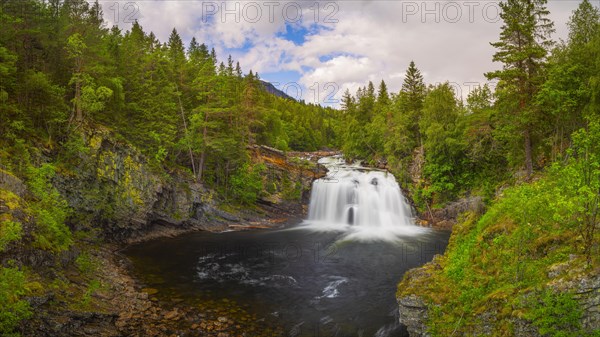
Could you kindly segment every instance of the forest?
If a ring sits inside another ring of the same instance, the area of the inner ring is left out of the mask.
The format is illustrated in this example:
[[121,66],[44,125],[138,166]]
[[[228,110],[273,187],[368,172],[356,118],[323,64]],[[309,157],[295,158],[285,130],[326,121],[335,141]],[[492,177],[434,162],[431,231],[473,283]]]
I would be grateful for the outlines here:
[[[595,120],[598,107],[598,10],[585,1],[570,19],[568,41],[550,41],[554,27],[542,2],[531,8],[531,18],[520,17],[519,2],[507,2],[504,17],[506,22],[499,41],[492,44],[498,50],[493,59],[503,64],[503,69],[485,74],[499,83],[495,89],[484,85],[472,91],[464,102],[457,96],[450,84],[427,85],[415,63],[409,63],[401,92],[389,92],[383,79],[376,89],[372,82],[354,93],[344,92],[339,110],[268,95],[262,88],[258,74],[243,72],[241,66],[229,57],[226,62],[219,62],[214,50],[193,38],[187,47],[174,28],[167,42],[159,41],[136,22],[129,32],[106,27],[99,4],[90,5],[85,1],[4,1],[2,16],[7,24],[0,37],[2,58],[2,120],[3,164],[21,174],[29,151],[68,149],[76,153],[80,140],[77,130],[102,125],[142,150],[158,167],[177,166],[192,172],[200,182],[226,191],[231,175],[248,172],[246,148],[250,144],[264,144],[281,150],[312,151],[324,148],[340,148],[348,158],[385,163],[420,203],[442,204],[473,188],[489,195],[510,174],[509,167],[527,177],[566,156],[571,144],[571,135]],[[414,156],[422,156],[424,164],[422,181],[414,181],[407,175]],[[515,32],[524,29],[528,33],[515,39]]]
[[160,168],[174,166],[193,172],[199,182],[234,195],[230,182],[232,176],[249,174],[247,144],[262,144],[285,150],[311,151],[335,144],[334,127],[337,111],[267,94],[257,75],[250,71],[244,75],[240,66],[229,57],[226,62],[218,62],[215,50],[194,39],[185,47],[175,28],[166,42],[158,41],[152,32],[146,32],[136,21],[130,31],[122,32],[118,27],[106,28],[98,1],[91,5],[86,1],[3,1],[2,20],[6,25],[1,34],[2,88],[2,142],[8,145],[1,155],[4,165],[18,174],[25,173],[18,168],[25,168],[29,150],[42,149],[53,152],[65,149],[74,155],[81,144],[80,132],[86,128],[105,127],[140,149]]
[[[186,46],[175,28],[167,41],[160,41],[137,22],[128,31],[106,26],[100,4],[83,0],[0,0],[0,170],[24,180],[31,193],[27,208],[40,225],[36,248],[57,252],[68,250],[77,239],[72,235],[72,215],[64,199],[51,184],[53,175],[73,169],[87,149],[85,134],[88,130],[105,129],[115,138],[140,150],[158,172],[183,171],[200,184],[217,192],[227,202],[253,207],[262,188],[261,166],[252,163],[249,147],[258,144],[285,151],[341,150],[348,160],[356,159],[391,170],[420,213],[470,195],[482,195],[487,205],[509,217],[519,217],[518,223],[533,223],[536,216],[560,235],[573,235],[573,249],[583,255],[589,266],[598,266],[598,247],[600,191],[600,11],[587,0],[583,0],[568,22],[568,40],[553,41],[554,24],[549,19],[545,0],[508,0],[501,3],[503,25],[497,41],[492,41],[499,70],[492,70],[484,75],[498,86],[484,85],[472,91],[463,102],[449,83],[427,84],[418,66],[419,60],[409,63],[401,90],[391,93],[383,79],[379,84],[369,82],[354,93],[344,92],[339,110],[268,94],[258,74],[232,59],[217,55],[212,47],[194,39]],[[21,320],[31,315],[26,302],[19,300],[27,291],[24,272],[3,259],[0,274],[0,334],[10,333]],[[0,253],[12,242],[19,241],[23,232],[22,224],[0,216]],[[498,196],[507,188],[510,201],[494,206]],[[452,271],[468,263],[456,257]],[[461,275],[454,280],[466,286],[469,281]],[[545,214],[538,214],[542,204],[550,207]],[[526,251],[517,256],[526,260]]]

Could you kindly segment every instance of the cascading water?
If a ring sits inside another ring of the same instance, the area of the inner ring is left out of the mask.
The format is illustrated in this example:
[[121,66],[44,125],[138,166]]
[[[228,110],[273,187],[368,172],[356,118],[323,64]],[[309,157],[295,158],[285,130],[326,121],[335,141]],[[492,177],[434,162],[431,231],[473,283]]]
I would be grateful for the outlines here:
[[412,212],[401,191],[393,175],[386,171],[365,168],[358,164],[346,165],[344,161],[340,156],[322,158],[319,162],[328,168],[327,176],[314,182],[312,189],[307,223],[317,230],[338,230],[351,231],[350,238],[378,238],[389,239],[391,234],[411,234],[423,230],[413,224]]

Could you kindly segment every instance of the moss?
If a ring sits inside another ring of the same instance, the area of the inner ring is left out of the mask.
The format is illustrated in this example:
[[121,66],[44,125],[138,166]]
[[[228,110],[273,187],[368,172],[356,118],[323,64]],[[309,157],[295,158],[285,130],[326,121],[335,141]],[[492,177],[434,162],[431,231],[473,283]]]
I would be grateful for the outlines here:
[[85,252],[80,254],[79,255],[75,260],[75,264],[80,273],[84,275],[89,275],[96,272],[97,270],[97,264],[95,260],[89,253]]
[[[581,314],[577,304],[568,292],[559,293],[551,291],[554,286],[548,275],[550,270],[564,268],[560,282],[568,284],[568,280],[577,280],[598,265],[598,256],[588,267],[580,249],[578,232],[568,223],[562,222],[565,212],[564,203],[555,202],[559,185],[553,180],[544,178],[532,183],[514,187],[505,191],[504,197],[499,200],[480,218],[473,214],[466,215],[454,229],[445,254],[419,269],[408,272],[399,286],[397,294],[398,298],[414,294],[424,299],[430,305],[429,326],[433,336],[461,335],[465,336],[476,335],[483,324],[491,326],[495,336],[510,336],[514,334],[513,319],[522,319],[529,321],[546,336],[573,336],[583,333],[578,324]],[[553,331],[552,326],[560,327]],[[493,319],[488,317],[491,312]]]
[[99,135],[96,134],[92,136],[89,141],[89,146],[92,150],[96,151],[100,149],[101,146],[103,141],[103,137]]
[[97,171],[96,173],[98,178],[104,178],[112,180],[116,180],[116,155],[111,151],[105,151],[98,154],[97,165]]
[[4,189],[0,189],[0,202],[1,202],[11,210],[15,210],[21,208],[21,205],[22,199],[18,196],[12,192]]
[[141,192],[135,185],[135,179],[142,176],[141,171],[141,166],[138,162],[134,161],[130,155],[127,155],[124,160],[124,173],[119,185],[123,188],[123,198],[129,202],[136,205],[140,206],[144,204],[141,196]]

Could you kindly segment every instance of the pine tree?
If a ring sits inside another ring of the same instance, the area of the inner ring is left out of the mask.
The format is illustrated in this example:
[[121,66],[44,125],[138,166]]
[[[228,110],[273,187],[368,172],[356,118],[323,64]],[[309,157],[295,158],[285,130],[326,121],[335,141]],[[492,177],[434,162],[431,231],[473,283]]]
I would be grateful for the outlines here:
[[532,103],[534,97],[542,81],[542,72],[548,49],[553,45],[549,35],[554,31],[553,24],[547,17],[549,13],[546,7],[547,0],[509,0],[500,4],[502,11],[500,15],[504,23],[500,35],[500,41],[490,44],[498,50],[493,57],[493,61],[503,63],[503,69],[485,74],[487,79],[499,79],[498,90],[502,93],[499,98],[501,102],[507,109],[506,123],[522,134],[522,138],[525,157],[525,168],[528,176],[533,173],[532,130],[535,125],[535,108]]
[[590,104],[595,95],[593,83],[597,83],[594,78],[598,76],[598,49],[594,45],[594,40],[600,41],[600,15],[598,9],[593,7],[588,1],[583,1],[573,13],[568,23],[569,31],[569,38],[568,43],[562,44],[555,48],[550,56],[543,84],[536,96],[535,101],[540,110],[544,111],[549,121],[545,136],[549,140],[545,141],[551,144],[551,159],[555,159],[560,155],[564,154],[571,143],[570,137],[572,133],[585,126],[586,120],[594,110]]
[[228,75],[226,76],[233,77],[234,75],[234,63],[231,55],[228,56],[228,57],[226,74]]

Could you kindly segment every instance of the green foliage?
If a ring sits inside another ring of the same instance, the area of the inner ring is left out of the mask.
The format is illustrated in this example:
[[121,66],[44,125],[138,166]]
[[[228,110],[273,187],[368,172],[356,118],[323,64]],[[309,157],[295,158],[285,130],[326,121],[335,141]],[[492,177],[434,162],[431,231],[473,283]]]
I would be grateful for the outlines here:
[[0,253],[6,249],[7,245],[14,241],[20,240],[22,235],[23,229],[21,223],[13,221],[8,220],[0,222]]
[[[534,104],[534,98],[543,80],[543,66],[549,47],[553,45],[550,36],[554,31],[553,22],[547,18],[549,13],[546,7],[547,0],[536,0],[532,1],[518,0],[508,0],[500,3],[501,15],[503,23],[499,41],[491,44],[498,50],[493,56],[494,61],[503,63],[503,69],[487,73],[488,79],[499,79],[497,90],[498,96],[497,106],[503,114],[499,122],[503,132],[504,141],[511,143],[509,157],[524,157],[524,166],[529,176],[533,173],[533,165],[534,133],[541,126],[542,114]],[[525,145],[519,147],[519,143]]]
[[[576,277],[587,270],[592,270],[600,265],[599,252],[592,247],[598,247],[597,222],[586,222],[597,208],[598,191],[592,192],[599,182],[586,180],[590,173],[586,168],[593,170],[591,178],[597,179],[600,172],[586,145],[598,144],[598,126],[590,125],[588,131],[582,130],[574,138],[574,149],[581,149],[582,155],[572,155],[571,159],[562,164],[553,165],[545,176],[532,183],[517,186],[504,190],[501,198],[476,222],[472,216],[467,218],[454,229],[452,237],[442,262],[443,271],[436,271],[426,282],[449,286],[440,288],[424,287],[421,295],[440,306],[430,317],[433,336],[447,336],[456,328],[459,333],[476,322],[476,314],[491,310],[497,312],[498,322],[494,329],[499,332],[508,328],[500,325],[511,318],[520,317],[521,313],[540,329],[540,333],[551,336],[581,336],[578,320],[581,316],[578,305],[568,293],[552,294],[548,287],[548,272],[555,265],[568,263],[568,270],[580,270],[579,273],[565,274],[560,277]],[[596,228],[588,243],[581,231],[590,226]],[[531,298],[531,289],[542,289],[541,295]],[[418,295],[420,290],[413,289]],[[521,299],[530,299],[523,303]]]
[[89,253],[84,252],[84,253],[79,254],[79,255],[75,260],[75,264],[80,273],[87,275],[96,271],[97,267],[96,263],[93,258]]
[[555,220],[565,225],[569,225],[580,233],[582,239],[581,246],[589,264],[594,254],[593,249],[596,236],[600,228],[600,123],[596,120],[592,120],[586,129],[581,129],[573,135],[573,145],[569,152],[570,156],[564,164],[556,163],[550,171],[556,185],[556,190],[560,192],[557,199],[552,202],[556,208],[561,208],[562,212],[558,213]]
[[30,168],[28,184],[30,190],[36,199],[30,206],[35,216],[37,225],[38,225],[34,234],[36,240],[35,244],[40,248],[55,251],[62,251],[68,249],[72,243],[72,237],[70,229],[66,226],[65,222],[70,213],[70,210],[67,203],[57,190],[52,186],[51,181],[55,174],[55,167],[50,164],[44,164],[38,168]]
[[453,199],[460,187],[460,183],[467,179],[467,171],[463,166],[466,145],[463,140],[464,126],[463,112],[456,99],[453,91],[449,84],[445,83],[430,90],[424,102],[422,116],[419,122],[419,126],[423,137],[426,162],[423,171],[425,176],[430,181],[427,190],[436,195],[441,202]]
[[[114,132],[116,137],[132,143],[148,157],[157,171],[167,167],[185,167],[195,173],[197,181],[225,193],[230,189],[232,177],[240,171],[247,160],[247,145],[262,144],[285,150],[315,150],[338,145],[336,132],[339,113],[333,109],[282,98],[266,93],[258,75],[250,71],[245,75],[231,57],[222,66],[218,66],[216,52],[193,38],[187,50],[178,32],[174,28],[167,43],[161,43],[152,32],[146,32],[136,21],[127,32],[118,28],[106,29],[98,6],[81,0],[69,1],[24,0],[2,5],[2,22],[7,24],[0,37],[0,140],[16,150],[21,146],[52,150],[57,143],[66,147],[61,160],[68,165],[77,162],[79,150],[84,150],[81,140],[72,135],[72,131],[98,123]],[[12,161],[19,161],[19,153],[14,153]],[[25,170],[14,169],[20,176]]]
[[532,307],[531,311],[525,317],[532,321],[535,326],[539,328],[539,332],[542,336],[555,337],[575,337],[582,336],[585,332],[581,330],[581,325],[580,320],[582,315],[582,311],[578,303],[570,293],[556,293],[549,290],[545,290],[528,300],[527,307]]
[[21,321],[28,318],[32,315],[31,309],[29,303],[22,297],[27,294],[26,277],[24,272],[15,267],[0,267],[0,335],[9,337],[11,336],[20,336],[15,330]]
[[92,297],[92,296],[96,291],[100,289],[101,285],[100,281],[95,279],[91,281],[90,282],[86,290],[81,299],[81,305],[84,309],[85,308],[89,307]]
[[83,157],[87,156],[91,152],[85,141],[82,134],[74,132],[62,143],[62,150],[59,159],[61,163],[71,165],[69,166],[75,167],[81,164]]
[[234,199],[239,202],[246,205],[253,205],[263,190],[263,174],[266,168],[263,164],[258,164],[251,166],[248,164],[244,164],[238,171],[238,172],[231,177],[231,194]]
[[293,181],[285,177],[282,183],[282,195],[283,199],[293,201],[298,201],[301,199],[303,190],[302,185],[299,181]]

